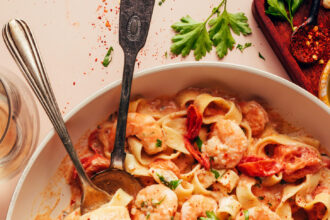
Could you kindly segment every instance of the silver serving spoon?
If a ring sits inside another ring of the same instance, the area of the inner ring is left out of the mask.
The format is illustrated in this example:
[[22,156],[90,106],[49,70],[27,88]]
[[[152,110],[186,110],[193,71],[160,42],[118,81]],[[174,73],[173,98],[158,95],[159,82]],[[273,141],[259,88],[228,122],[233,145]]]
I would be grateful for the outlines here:
[[82,195],[80,209],[82,215],[97,208],[110,201],[111,197],[109,194],[95,186],[88,177],[83,168],[73,146],[61,114],[50,84],[35,42],[29,27],[23,20],[13,19],[3,27],[3,37],[7,47],[16,62],[20,68],[24,76],[40,102],[48,116],[60,138],[76,169],[81,182],[83,194]]
[[137,54],[144,45],[148,34],[152,14],[155,0],[121,0],[120,5],[119,34],[119,41],[125,55],[125,61],[122,82],[121,96],[118,114],[114,149],[111,155],[111,159],[110,168],[95,175],[92,180],[96,185],[110,194],[114,194],[119,187],[134,197],[141,188],[142,188],[140,183],[131,175],[124,170],[124,162],[126,154],[124,149],[126,137],[126,129],[127,117],[130,95],[134,66]]

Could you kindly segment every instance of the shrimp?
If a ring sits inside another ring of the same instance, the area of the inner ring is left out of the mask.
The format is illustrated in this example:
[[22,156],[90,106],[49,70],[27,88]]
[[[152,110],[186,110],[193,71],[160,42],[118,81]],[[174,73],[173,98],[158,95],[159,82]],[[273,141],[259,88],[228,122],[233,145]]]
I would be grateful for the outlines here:
[[194,195],[189,199],[183,203],[181,210],[181,220],[195,220],[199,218],[200,217],[206,217],[206,211],[211,211],[215,212],[217,208],[217,202],[213,199],[212,198],[201,195]]
[[167,220],[174,216],[177,210],[178,206],[178,199],[176,194],[166,186],[159,184],[153,184],[155,185],[148,186],[139,191],[134,202],[131,210],[132,218],[134,220],[147,220],[145,219],[152,220]]
[[[163,137],[163,133],[161,127],[157,124],[155,119],[151,116],[146,114],[136,113],[128,113],[127,120],[126,137],[132,136],[136,136],[143,144],[143,148],[147,154],[155,154],[164,151],[168,147],[164,144]],[[107,147],[109,149],[104,151],[111,152],[114,146],[116,129],[117,120],[116,120],[111,127],[111,130],[108,135],[108,142]]]
[[269,121],[269,119],[267,113],[263,107],[258,103],[255,101],[250,101],[248,102],[244,102],[240,103],[241,110],[243,115],[243,119],[245,119],[248,123],[251,128],[253,137],[254,136],[259,136],[264,130],[266,125]]
[[205,145],[202,146],[202,152],[205,153],[208,157],[213,158],[212,165],[215,169],[228,168],[234,168],[240,161],[248,146],[248,141],[242,129],[233,121],[229,120],[221,119],[213,126],[213,130],[211,133],[211,138],[207,140]]
[[180,177],[180,170],[177,166],[176,164],[169,160],[159,159],[158,159],[149,164],[150,169],[151,168],[158,169],[168,170],[171,171],[178,177]]
[[280,218],[276,213],[272,212],[269,208],[265,207],[252,207],[254,208],[249,208],[251,209],[241,211],[236,217],[236,220],[243,220],[247,219],[252,220],[274,220],[280,220]]

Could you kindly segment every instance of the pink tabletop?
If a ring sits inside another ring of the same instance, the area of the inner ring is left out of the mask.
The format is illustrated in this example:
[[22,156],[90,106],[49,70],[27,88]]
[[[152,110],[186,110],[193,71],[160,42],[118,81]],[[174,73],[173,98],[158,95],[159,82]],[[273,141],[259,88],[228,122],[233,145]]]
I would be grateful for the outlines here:
[[[10,18],[20,18],[25,20],[30,26],[35,36],[60,107],[64,115],[86,98],[95,92],[113,81],[121,79],[123,64],[123,53],[118,42],[119,0],[102,0],[92,1],[70,0],[30,0],[26,1],[14,0],[0,1],[0,26],[4,25]],[[195,60],[191,54],[185,58],[171,56],[169,49],[171,42],[171,38],[174,34],[170,26],[184,16],[189,15],[195,19],[203,19],[208,16],[210,12],[220,1],[214,0],[167,0],[160,7],[156,1],[152,21],[146,45],[138,55],[135,73],[151,67],[177,62]],[[252,0],[230,0],[227,7],[229,12],[243,11],[249,19],[249,23],[253,33],[247,37],[233,35],[238,43],[252,42],[253,46],[247,49],[242,53],[235,48],[222,60],[217,59],[214,48],[203,60],[208,61],[229,62],[253,67],[270,72],[284,78],[289,79],[280,62],[273,52],[255,21],[251,11]],[[5,219],[8,206],[19,177],[18,176],[8,182],[0,183],[0,219]],[[16,74],[21,75],[5,46],[4,42],[0,39],[0,65],[15,72]],[[38,105],[40,114],[40,130],[39,143],[51,129],[51,125],[40,105]],[[107,68],[103,67],[101,63],[110,45],[114,48],[113,60]],[[259,51],[265,57],[265,61],[258,57]],[[169,55],[166,59],[165,55],[166,50]]]

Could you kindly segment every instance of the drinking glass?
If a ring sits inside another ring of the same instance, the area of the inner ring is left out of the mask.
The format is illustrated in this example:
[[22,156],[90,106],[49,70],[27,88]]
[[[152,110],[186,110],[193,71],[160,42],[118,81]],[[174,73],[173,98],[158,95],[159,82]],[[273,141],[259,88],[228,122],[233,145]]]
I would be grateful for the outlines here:
[[30,91],[20,78],[10,71],[0,67],[0,182],[15,176],[26,164],[35,148],[39,133],[39,117],[37,107]]

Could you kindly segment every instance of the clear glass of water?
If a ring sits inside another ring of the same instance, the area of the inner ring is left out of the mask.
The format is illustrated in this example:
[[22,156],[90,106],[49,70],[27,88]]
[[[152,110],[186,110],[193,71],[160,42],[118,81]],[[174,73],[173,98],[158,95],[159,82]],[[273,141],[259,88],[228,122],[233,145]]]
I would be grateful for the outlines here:
[[39,117],[36,104],[30,91],[20,78],[13,73],[5,69],[0,67],[0,182],[10,178],[14,176],[22,170],[30,157],[36,146],[39,133]]

